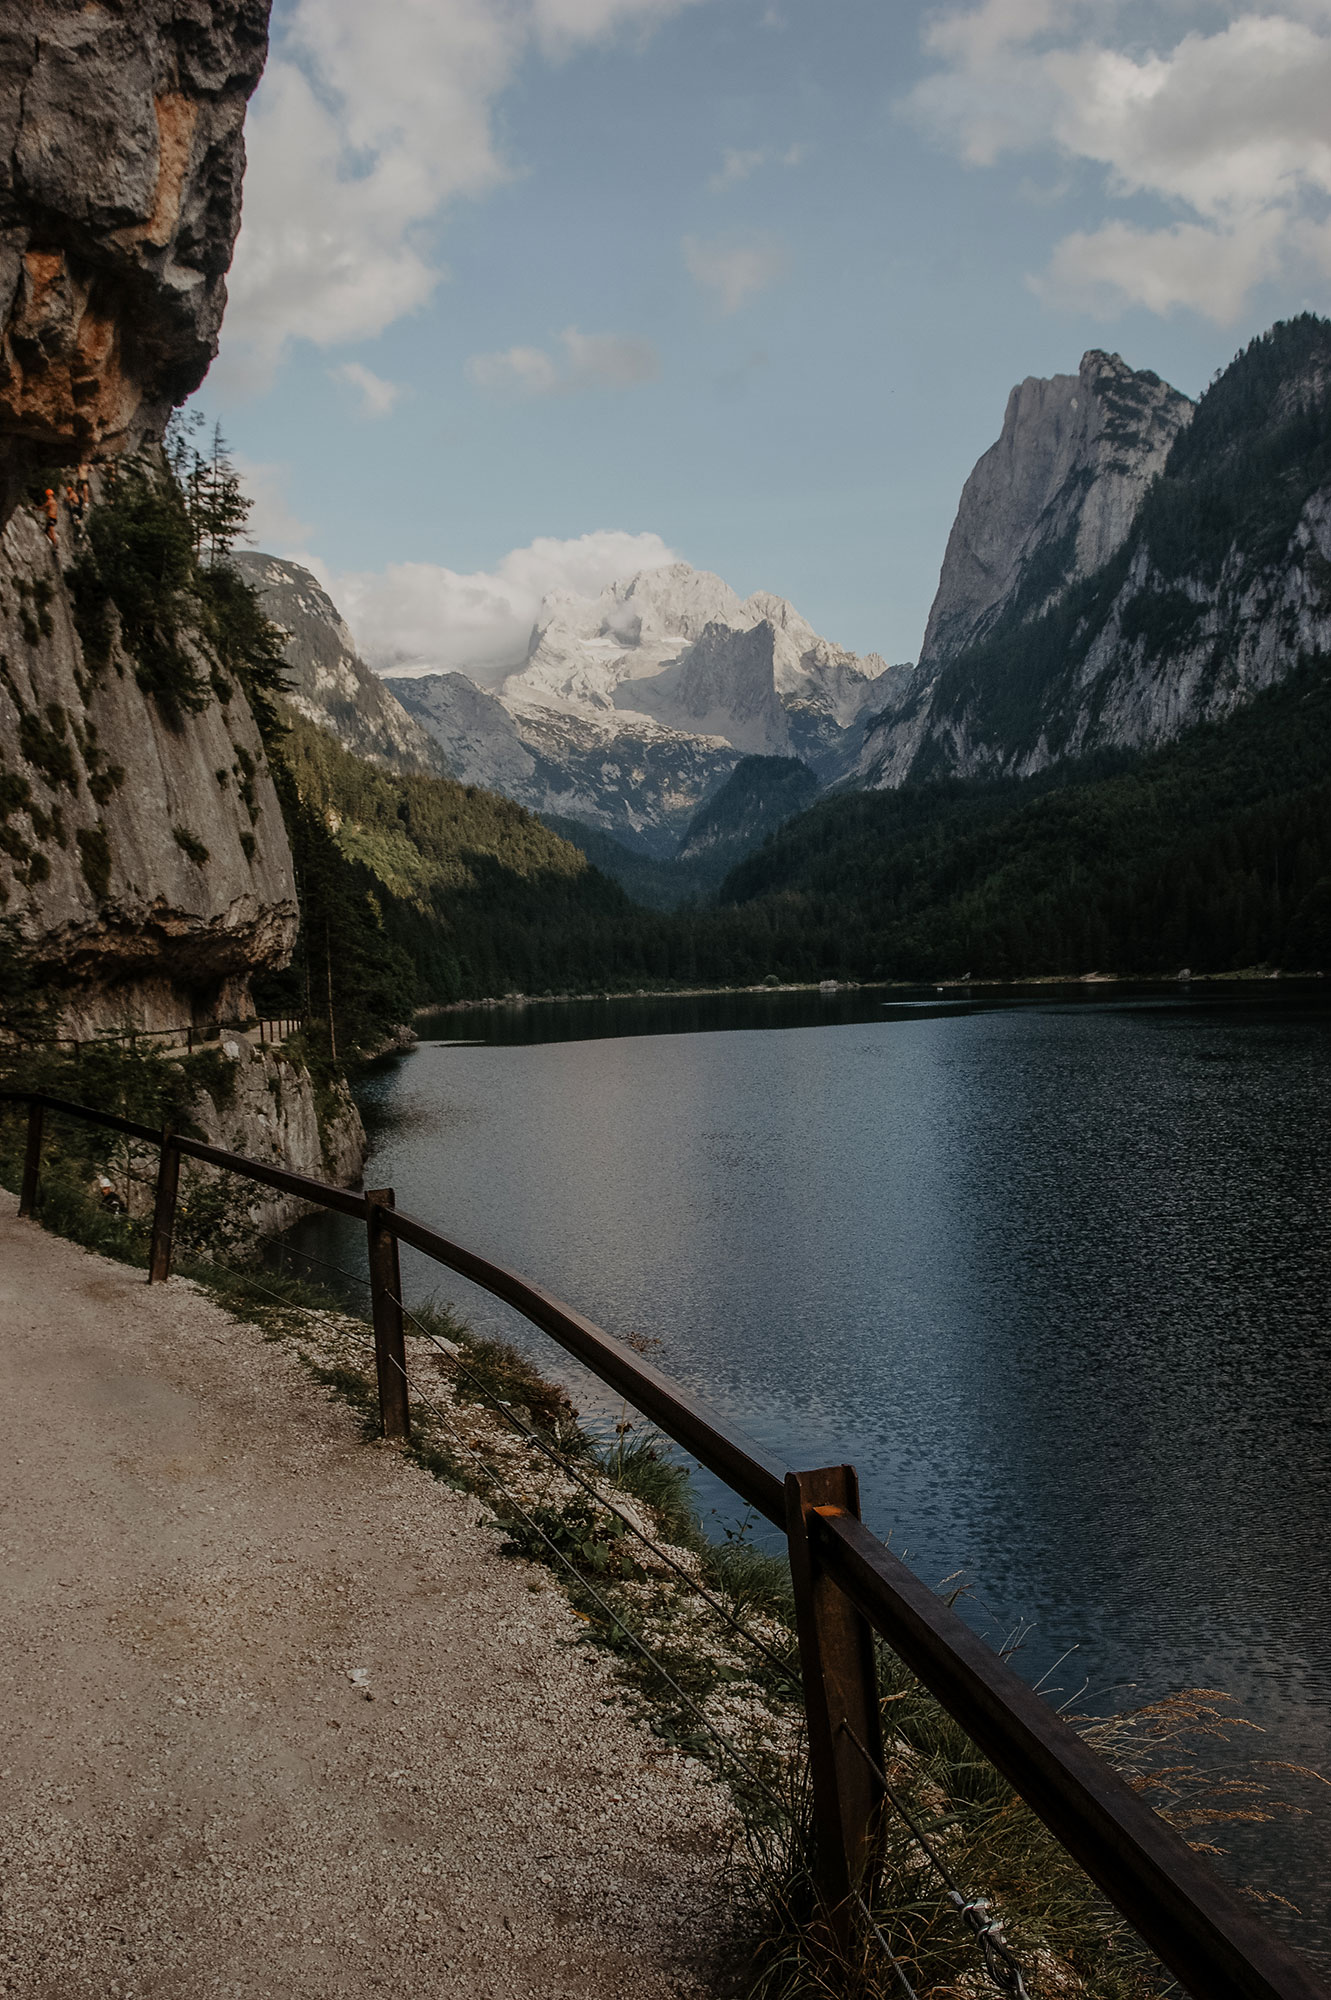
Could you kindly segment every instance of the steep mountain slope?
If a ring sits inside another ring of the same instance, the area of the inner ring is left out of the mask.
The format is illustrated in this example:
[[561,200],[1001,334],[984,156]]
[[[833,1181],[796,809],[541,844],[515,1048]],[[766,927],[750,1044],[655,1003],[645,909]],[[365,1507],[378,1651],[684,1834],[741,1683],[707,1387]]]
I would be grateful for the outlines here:
[[286,701],[308,720],[331,731],[347,749],[378,762],[447,775],[448,764],[436,740],[404,711],[382,680],[360,659],[350,632],[330,598],[311,573],[300,565],[257,552],[236,550],[229,560],[260,596],[265,614],[283,631],[289,684]]
[[820,638],[787,602],[763,592],[742,601],[720,578],[679,563],[615,583],[594,599],[559,593],[543,603],[524,661],[491,687],[471,690],[464,675],[393,676],[390,684],[404,707],[434,734],[459,777],[497,785],[533,808],[588,823],[650,853],[670,855],[701,802],[746,754],[800,755],[824,781],[844,775],[859,755],[863,717],[881,704],[895,674],[876,655],[862,659]]
[[720,790],[710,798],[694,817],[679,848],[678,861],[717,870],[717,880],[743,854],[761,844],[777,828],[812,805],[819,791],[818,781],[806,764],[792,758],[754,756],[743,759]]
[[[198,386],[215,351],[240,208],[245,104],[264,66],[269,0],[152,0],[93,6],[65,3],[6,9],[0,28],[0,913],[0,1004],[6,1057],[26,1077],[53,1074],[55,1030],[83,1038],[249,1017],[254,979],[285,965],[298,932],[297,886],[270,745],[274,666],[271,635],[243,581],[224,563],[201,565],[198,534],[160,447],[167,414]],[[242,1037],[169,1061],[171,1116],[213,1139],[311,1173],[355,1179],[364,1156],[363,1131],[346,1087],[326,1072],[317,1091],[297,1045],[253,1048]],[[105,1050],[82,1058],[65,1089],[125,1102]],[[277,1221],[283,1204],[263,1202],[251,1213]]]
[[638,908],[580,852],[511,800],[448,779],[383,768],[345,751],[328,731],[297,718],[284,749],[295,797],[288,815],[303,886],[306,944],[288,969],[266,981],[262,996],[270,1007],[296,1007],[311,988],[321,1008],[327,993],[337,1022],[354,1022],[367,1004],[390,1020],[406,1018],[416,1003],[640,983],[644,978],[673,976],[676,960],[693,965],[654,913]]
[[[1331,644],[1331,324],[1306,314],[1251,343],[1207,390],[1188,426],[1179,428],[1160,476],[1149,484],[1118,548],[1090,575],[1067,563],[1071,530],[1023,558],[1015,584],[995,616],[980,619],[980,636],[917,677],[870,731],[857,775],[869,786],[890,786],[940,772],[1026,774],[1098,748],[1152,746],[1233,710]],[[1102,515],[1116,529],[1122,515],[1107,505]],[[1098,489],[1088,488],[1082,519]]]
[[999,440],[979,460],[964,487],[921,648],[920,671],[927,678],[986,635],[1020,592],[1028,617],[1038,613],[1071,583],[1097,571],[1126,540],[1141,500],[1194,411],[1189,400],[1152,373],[1133,371],[1117,356],[1093,349],[1083,356],[1077,375],[1027,379],[1011,391]]
[[227,657],[218,599],[192,595],[189,531],[158,449],[147,447],[117,475],[93,474],[91,505],[81,526],[65,518],[63,550],[52,550],[36,506],[19,506],[0,537],[0,900],[75,1033],[122,1025],[165,1026],[248,1013],[249,978],[289,956],[298,921],[291,855],[261,733],[246,695],[247,666]]

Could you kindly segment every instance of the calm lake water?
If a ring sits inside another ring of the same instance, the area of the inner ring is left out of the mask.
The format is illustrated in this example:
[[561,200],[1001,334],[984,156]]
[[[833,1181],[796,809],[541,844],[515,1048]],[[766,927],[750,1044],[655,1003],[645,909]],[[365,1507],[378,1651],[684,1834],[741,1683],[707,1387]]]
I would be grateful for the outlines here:
[[[798,1465],[850,1457],[860,1470],[866,1518],[932,1583],[961,1572],[971,1587],[967,1615],[994,1640],[1024,1632],[1018,1666],[1101,1712],[1187,1686],[1219,1688],[1268,1733],[1244,1740],[1243,1753],[1331,1768],[1328,1590],[1331,1008],[1316,989],[1192,988],[1159,993],[904,1001],[868,993],[537,1006],[438,1017],[439,1036],[380,1072],[366,1091],[376,1147],[366,1178],[458,1240],[529,1275],[610,1328],[658,1336],[661,1364]],[[1326,1951],[1331,1791],[1279,1778],[1310,1818],[1224,1834],[1236,1873],[1299,1902]],[[593,1402],[597,1393],[543,1339],[462,1282],[407,1258],[407,1285],[457,1299],[474,1322],[514,1335]],[[302,1238],[353,1255],[356,1241],[334,1220]]]

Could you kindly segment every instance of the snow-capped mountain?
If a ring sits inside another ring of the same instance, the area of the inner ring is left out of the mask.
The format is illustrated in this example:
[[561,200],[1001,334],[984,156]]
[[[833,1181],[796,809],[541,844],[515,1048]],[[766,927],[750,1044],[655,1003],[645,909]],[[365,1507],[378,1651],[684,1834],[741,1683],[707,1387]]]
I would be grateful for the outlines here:
[[669,853],[703,798],[722,782],[743,754],[797,756],[826,784],[852,768],[861,749],[864,719],[885,704],[889,687],[908,670],[890,668],[876,655],[860,657],[820,637],[788,602],[763,591],[743,600],[720,578],[682,563],[639,573],[591,597],[555,592],[542,603],[525,658],[496,683],[495,673],[391,676],[388,683],[405,709],[435,738],[458,777],[504,790],[537,809],[587,821],[660,853]]

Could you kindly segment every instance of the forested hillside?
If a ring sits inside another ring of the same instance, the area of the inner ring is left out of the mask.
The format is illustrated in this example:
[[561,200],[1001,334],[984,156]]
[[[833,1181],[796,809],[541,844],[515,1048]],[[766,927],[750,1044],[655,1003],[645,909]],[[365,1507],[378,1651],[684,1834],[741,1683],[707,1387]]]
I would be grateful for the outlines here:
[[263,1006],[293,1006],[326,1018],[331,987],[333,1016],[343,1048],[372,1043],[419,1004],[523,991],[541,993],[671,978],[680,940],[527,810],[498,795],[431,776],[391,773],[346,751],[327,733],[295,718],[273,760],[283,768],[284,807],[296,862],[302,914],[301,941],[290,969],[266,982],[259,996]]
[[1223,724],[1205,727],[1155,755],[1084,762],[1027,781],[985,785],[955,781],[830,799],[789,824],[729,876],[721,897],[753,952],[764,932],[776,968],[867,978],[1078,976],[1092,970],[1144,974],[1228,970],[1265,964],[1292,969],[1331,965],[1331,663],[1318,660]]

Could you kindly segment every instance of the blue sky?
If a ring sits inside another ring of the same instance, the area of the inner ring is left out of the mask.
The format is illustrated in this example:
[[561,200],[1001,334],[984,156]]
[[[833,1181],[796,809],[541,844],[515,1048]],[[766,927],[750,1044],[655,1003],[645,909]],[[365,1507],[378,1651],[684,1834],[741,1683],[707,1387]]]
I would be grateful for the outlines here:
[[246,209],[222,354],[199,400],[222,421],[257,494],[260,541],[318,562],[376,664],[454,665],[510,644],[547,586],[590,587],[670,551],[748,591],[779,591],[831,639],[896,660],[915,655],[962,480],[999,428],[1008,389],[1022,376],[1074,370],[1085,347],[1106,346],[1195,394],[1246,338],[1291,311],[1327,309],[1331,280],[1331,3],[1301,0],[1264,11],[1185,0],[1139,9],[1071,0],[997,0],[927,9],[875,0],[375,0],[277,0],[271,66],[251,109]]

